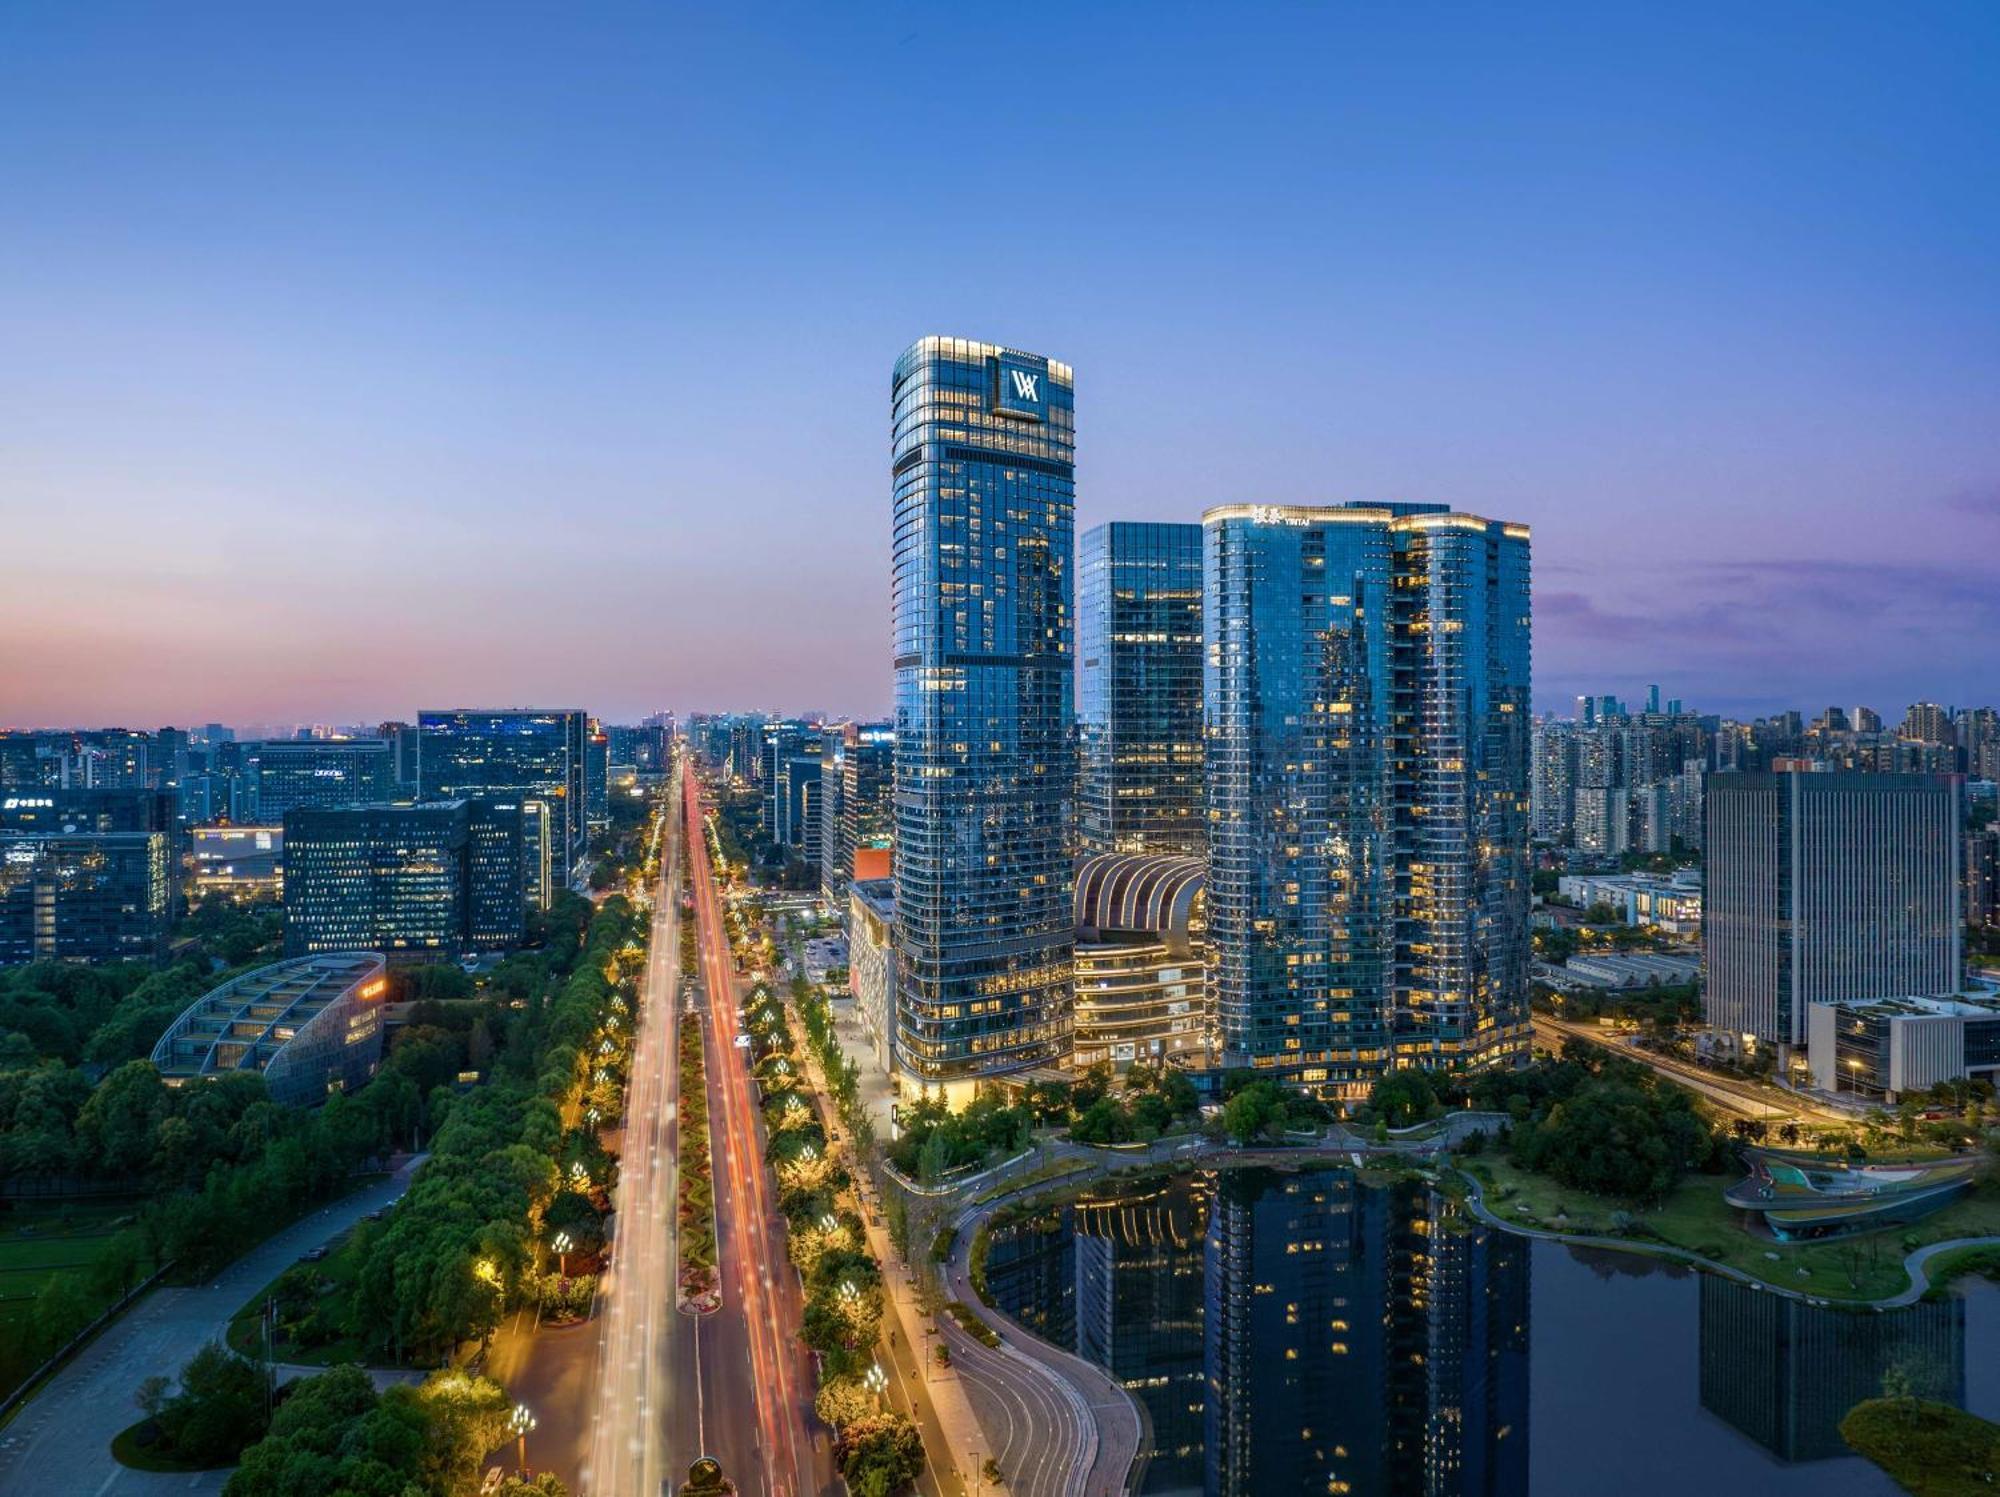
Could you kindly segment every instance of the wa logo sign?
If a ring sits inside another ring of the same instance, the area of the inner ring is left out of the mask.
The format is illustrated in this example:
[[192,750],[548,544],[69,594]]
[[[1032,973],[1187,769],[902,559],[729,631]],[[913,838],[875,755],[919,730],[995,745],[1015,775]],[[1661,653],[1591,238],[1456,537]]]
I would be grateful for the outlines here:
[[1021,359],[1010,355],[1001,355],[993,361],[992,407],[995,413],[1030,421],[1041,422],[1047,418],[1047,367],[1044,362]]

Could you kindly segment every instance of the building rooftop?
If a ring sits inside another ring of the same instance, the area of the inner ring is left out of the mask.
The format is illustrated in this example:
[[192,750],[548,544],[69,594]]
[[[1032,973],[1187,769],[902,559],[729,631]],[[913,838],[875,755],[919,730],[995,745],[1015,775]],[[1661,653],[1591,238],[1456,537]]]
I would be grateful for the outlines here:
[[1206,865],[1203,859],[1178,856],[1110,853],[1084,858],[1077,870],[1075,905],[1077,929],[1098,937],[1115,931],[1187,937],[1195,901],[1205,888]]

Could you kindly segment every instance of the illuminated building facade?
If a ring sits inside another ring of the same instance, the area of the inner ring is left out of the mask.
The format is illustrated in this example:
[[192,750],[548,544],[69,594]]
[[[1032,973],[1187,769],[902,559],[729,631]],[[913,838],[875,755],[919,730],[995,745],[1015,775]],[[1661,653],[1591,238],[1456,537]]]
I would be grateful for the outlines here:
[[40,961],[91,962],[156,959],[164,953],[176,902],[168,835],[162,832],[0,832],[0,966]]
[[169,1027],[154,1048],[150,1060],[168,1086],[181,1086],[236,1072],[261,1072],[270,1099],[282,1105],[301,1107],[321,1104],[334,1092],[356,1090],[376,1073],[382,1050],[381,1008],[389,990],[384,957],[372,952],[344,952],[283,961],[247,972],[197,999]]
[[257,816],[267,824],[280,824],[288,811],[301,807],[325,807],[386,801],[397,794],[397,770],[394,747],[387,739],[303,740],[267,740],[245,749],[254,759],[255,806]]
[[552,891],[568,886],[579,873],[587,853],[586,774],[588,727],[586,714],[579,710],[510,709],[492,710],[452,709],[419,713],[419,771],[422,799],[485,798],[535,800],[545,807],[549,870],[532,865],[523,872],[531,887],[542,886]]
[[1120,1072],[1135,1063],[1156,1065],[1170,1059],[1204,1066],[1211,1057],[1211,1027],[1205,997],[1208,956],[1204,891],[1205,866],[1201,858],[1106,854],[1086,858],[1078,865],[1076,903],[1077,936],[1072,1066],[1079,1069],[1107,1062]]
[[196,898],[218,896],[239,902],[278,898],[283,892],[283,835],[282,826],[232,826],[196,827],[190,833],[190,886]]
[[1206,791],[1210,810],[1208,908],[1222,1065],[1254,1067],[1336,1099],[1358,1102],[1386,1068],[1508,1062],[1527,1053],[1530,636],[1529,539],[1525,528],[1423,505],[1226,506],[1204,517]]
[[293,811],[284,821],[286,948],[291,957],[357,950],[385,950],[394,961],[442,960],[519,945],[525,920],[520,802],[454,800]]
[[895,732],[892,722],[848,723],[827,733],[827,754],[823,761],[821,803],[822,893],[838,914],[847,911],[846,889],[856,876],[856,853],[864,849],[887,849],[894,844],[893,788]]
[[896,741],[897,1054],[905,1084],[963,1103],[980,1079],[1064,1061],[1069,1052],[1074,926],[1072,898],[1074,395],[1070,368],[1042,356],[964,339],[929,337],[908,348],[895,365],[892,384],[893,587]]
[[1077,825],[1080,852],[1157,853],[1199,857],[1205,848],[1202,790],[1202,530],[1199,524],[1109,522],[1084,533],[1078,548],[1077,726],[1081,760]]
[[1955,775],[1791,771],[1711,775],[1707,782],[1703,925],[1704,1011],[1707,1022],[1750,1048],[1759,1042],[1778,1046],[1781,1064],[1806,1043],[1812,1005],[1895,997],[1947,996],[1958,988],[1962,974],[1961,878],[1962,784]]

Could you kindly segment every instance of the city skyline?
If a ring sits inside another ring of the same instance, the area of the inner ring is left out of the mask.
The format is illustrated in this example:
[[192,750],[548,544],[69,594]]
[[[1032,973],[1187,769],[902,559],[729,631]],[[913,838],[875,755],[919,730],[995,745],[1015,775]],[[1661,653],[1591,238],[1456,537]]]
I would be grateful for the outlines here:
[[[945,331],[1066,354],[1095,419],[1078,456],[1078,531],[1110,519],[1194,522],[1215,503],[1413,501],[1517,517],[1538,535],[1536,707],[1615,681],[1674,680],[1687,700],[1739,715],[1809,701],[1990,700],[2000,506],[1989,418],[2000,383],[1994,200],[1968,189],[2000,116],[1982,67],[2000,22],[1983,7],[1931,7],[1922,25],[1856,13],[1677,18],[1672,32],[1584,11],[1534,26],[1470,15],[1445,34],[1408,18],[1307,15],[1160,18],[1137,45],[1117,16],[1084,13],[1055,53],[998,19],[935,14],[625,17],[554,45],[532,20],[495,16],[473,36],[442,18],[330,27],[225,8],[104,28],[54,9],[15,18],[0,119],[19,148],[3,171],[17,228],[0,254],[0,396],[14,415],[0,463],[0,508],[35,534],[34,559],[0,606],[0,717],[25,725],[406,716],[426,701],[582,699],[614,721],[657,707],[811,705],[869,720],[890,706],[880,370],[912,338]],[[1049,224],[1037,237],[908,215],[907,182],[963,174],[1003,186],[1033,159]],[[1010,106],[972,133],[910,131],[905,121],[1003,83]]]

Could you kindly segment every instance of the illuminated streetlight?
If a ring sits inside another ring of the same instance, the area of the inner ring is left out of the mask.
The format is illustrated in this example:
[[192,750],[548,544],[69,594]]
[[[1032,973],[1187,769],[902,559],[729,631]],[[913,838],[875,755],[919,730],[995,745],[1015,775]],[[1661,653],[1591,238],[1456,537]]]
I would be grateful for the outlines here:
[[566,1255],[574,1246],[573,1240],[566,1231],[558,1231],[550,1245],[559,1254],[559,1275],[566,1279]]
[[536,1427],[537,1421],[528,1407],[524,1404],[516,1403],[509,1417],[509,1429],[516,1435],[518,1442],[518,1466],[525,1475],[527,1469],[525,1442],[526,1434]]

